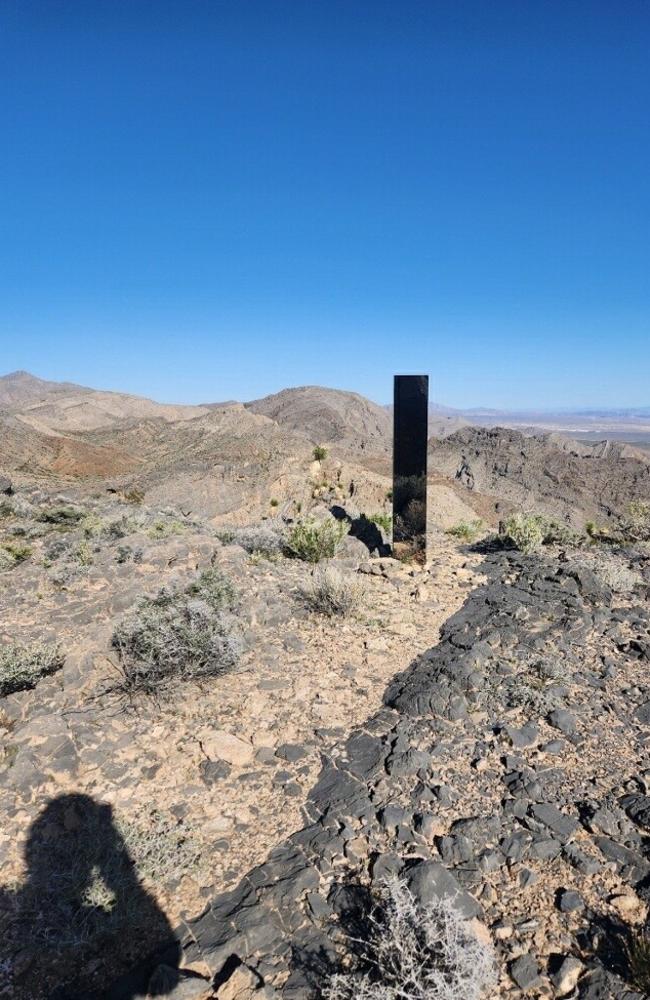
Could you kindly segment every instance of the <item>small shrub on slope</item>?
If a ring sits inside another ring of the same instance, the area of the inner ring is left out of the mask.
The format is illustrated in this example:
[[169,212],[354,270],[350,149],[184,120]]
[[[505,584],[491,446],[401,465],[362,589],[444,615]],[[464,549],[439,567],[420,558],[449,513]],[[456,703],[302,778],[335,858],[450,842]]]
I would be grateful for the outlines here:
[[309,521],[302,521],[293,526],[289,532],[285,546],[285,551],[289,556],[313,563],[319,562],[323,559],[334,557],[341,542],[349,530],[349,524],[343,521],[339,521],[329,518],[320,523]]
[[342,572],[335,567],[329,566],[315,571],[309,582],[303,589],[301,593],[307,604],[315,611],[331,616],[348,614],[357,608],[362,600],[365,592],[362,582],[358,578]]
[[57,644],[37,643],[25,646],[15,642],[0,647],[0,697],[19,691],[34,688],[40,679],[61,669],[65,658]]
[[366,920],[364,940],[353,939],[349,942],[356,958],[350,971],[334,975],[324,989],[325,1000],[479,1000],[494,988],[497,979],[494,955],[491,947],[478,940],[449,897],[433,901],[425,906],[419,906],[407,887],[397,880],[390,881]]
[[470,542],[474,540],[480,532],[483,523],[481,519],[477,519],[470,522],[463,521],[447,529],[445,533],[455,538],[465,541]]
[[285,542],[284,532],[280,527],[272,525],[260,525],[233,529],[231,541],[245,549],[249,554],[259,554],[269,557],[280,555],[283,550]]
[[568,528],[541,514],[528,514],[519,512],[509,516],[505,523],[505,538],[519,551],[529,554],[539,551],[544,544],[577,544],[580,538]]
[[203,573],[182,592],[160,591],[156,597],[145,599],[116,626],[112,638],[112,646],[116,650],[123,679],[121,687],[128,694],[155,694],[163,692],[172,682],[218,675],[229,670],[237,663],[241,650],[240,628],[234,612],[235,596],[231,583],[216,570],[212,569]]
[[392,530],[392,517],[390,514],[382,512],[377,512],[367,516],[369,521],[375,524],[384,531],[386,535],[390,535]]
[[626,516],[623,520],[622,528],[625,537],[632,541],[643,541],[650,540],[650,501],[634,501],[629,504]]

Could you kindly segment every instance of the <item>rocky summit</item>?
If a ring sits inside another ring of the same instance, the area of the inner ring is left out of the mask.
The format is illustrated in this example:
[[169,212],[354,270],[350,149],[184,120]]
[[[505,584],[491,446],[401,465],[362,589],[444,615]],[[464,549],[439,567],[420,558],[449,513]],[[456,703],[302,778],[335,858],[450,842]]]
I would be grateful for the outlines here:
[[174,408],[16,374],[0,382],[0,419],[5,429],[0,462],[0,997],[16,1000],[126,1000],[163,996],[178,1000],[492,1000],[497,997],[641,1000],[650,990],[650,510],[645,459],[617,446],[598,448],[556,437],[473,427],[431,440],[426,563],[402,562],[391,556],[390,421],[385,410],[354,395],[306,387],[255,402]]

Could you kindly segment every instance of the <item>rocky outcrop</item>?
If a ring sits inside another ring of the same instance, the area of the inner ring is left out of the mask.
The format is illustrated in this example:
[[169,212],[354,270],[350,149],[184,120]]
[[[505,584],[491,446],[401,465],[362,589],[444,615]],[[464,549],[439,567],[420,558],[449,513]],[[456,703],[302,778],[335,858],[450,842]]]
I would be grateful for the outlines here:
[[215,896],[202,914],[181,928],[185,960],[206,963],[217,987],[227,984],[236,970],[246,970],[256,996],[315,997],[339,961],[341,924],[360,893],[396,873],[407,880],[417,898],[453,894],[466,917],[480,917],[488,925],[501,952],[503,971],[500,996],[524,996],[533,990],[564,997],[576,986],[580,998],[639,996],[618,975],[624,971],[604,944],[604,928],[611,942],[644,913],[650,886],[648,721],[640,710],[649,700],[650,619],[647,606],[612,607],[611,592],[587,569],[502,553],[485,559],[487,581],[445,625],[440,642],[388,687],[384,708],[323,758],[322,773],[304,805],[305,827],[280,845],[231,892]]
[[431,439],[429,443],[429,466],[451,479],[456,479],[468,488],[523,509],[538,510],[582,527],[588,519],[604,524],[623,514],[631,500],[647,498],[650,491],[650,466],[645,455],[614,442],[600,443],[592,446],[550,434],[525,435],[518,431],[502,427],[487,428],[467,427],[450,435],[443,440]]

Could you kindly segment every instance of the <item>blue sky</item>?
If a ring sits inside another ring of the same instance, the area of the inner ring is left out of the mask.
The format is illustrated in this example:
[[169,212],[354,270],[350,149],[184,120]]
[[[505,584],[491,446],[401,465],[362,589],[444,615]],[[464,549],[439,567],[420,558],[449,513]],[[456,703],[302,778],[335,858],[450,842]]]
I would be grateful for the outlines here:
[[0,120],[4,149],[0,162],[0,372],[23,367],[40,375],[179,401],[253,398],[289,385],[320,384],[353,389],[388,402],[394,372],[430,372],[433,398],[451,405],[530,406],[650,404],[650,58],[650,7],[645,0],[515,0],[291,0],[178,0],[44,0],[4,0],[0,8]]

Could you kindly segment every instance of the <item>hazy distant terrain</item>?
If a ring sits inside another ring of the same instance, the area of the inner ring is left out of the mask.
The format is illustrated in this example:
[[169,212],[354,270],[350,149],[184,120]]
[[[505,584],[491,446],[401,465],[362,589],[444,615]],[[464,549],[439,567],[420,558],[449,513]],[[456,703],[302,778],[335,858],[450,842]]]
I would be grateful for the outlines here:
[[[86,486],[103,479],[116,488],[143,490],[153,503],[182,504],[184,509],[233,521],[268,515],[270,501],[306,503],[314,486],[307,475],[314,444],[327,446],[330,465],[319,472],[332,488],[346,482],[360,500],[378,510],[390,487],[392,410],[354,393],[314,386],[290,388],[258,400],[193,406],[163,404],[130,395],[41,380],[23,371],[0,377],[0,472]],[[434,521],[443,525],[472,515],[494,524],[506,509],[538,509],[578,524],[588,520],[606,522],[620,513],[631,498],[643,498],[649,491],[650,466],[643,451],[633,445],[650,443],[650,409],[574,413],[504,412],[484,410],[457,411],[433,404],[430,409],[430,508]]]

